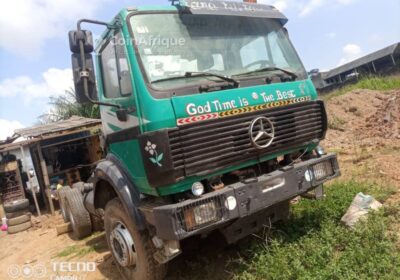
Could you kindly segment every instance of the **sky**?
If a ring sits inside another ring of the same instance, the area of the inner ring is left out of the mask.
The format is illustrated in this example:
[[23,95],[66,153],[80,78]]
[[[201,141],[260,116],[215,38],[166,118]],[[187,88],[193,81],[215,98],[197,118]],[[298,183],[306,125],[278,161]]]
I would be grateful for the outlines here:
[[[169,5],[169,0],[13,0],[0,3],[0,140],[13,134],[14,129],[30,126],[38,122],[38,117],[50,109],[49,97],[61,95],[72,86],[72,75],[70,63],[70,53],[68,45],[67,32],[75,27],[78,18],[90,18],[106,21],[111,20],[121,8],[149,4],[158,4]],[[400,41],[400,0],[258,0],[259,3],[272,4],[283,12],[289,19],[287,26],[290,37],[308,71],[312,69],[328,70],[369,53]],[[100,34],[102,30],[94,29],[94,34]]]

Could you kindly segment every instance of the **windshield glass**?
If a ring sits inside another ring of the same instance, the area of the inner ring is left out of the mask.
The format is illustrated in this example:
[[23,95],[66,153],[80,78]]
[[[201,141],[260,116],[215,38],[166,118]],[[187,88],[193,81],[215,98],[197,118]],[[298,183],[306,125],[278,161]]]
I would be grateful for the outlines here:
[[[212,79],[208,77],[185,77],[185,72],[209,72],[230,77],[230,76],[268,67],[278,67],[294,73],[301,79],[306,75],[304,68],[281,25],[278,21],[270,19],[263,19],[246,17],[179,14],[147,14],[131,16],[131,22],[135,43],[138,49],[138,54],[142,62],[147,78],[153,87],[164,89],[180,86],[190,83],[195,83],[202,79]],[[270,74],[261,72],[246,75],[246,77],[254,75]],[[168,79],[182,76],[182,79]]]

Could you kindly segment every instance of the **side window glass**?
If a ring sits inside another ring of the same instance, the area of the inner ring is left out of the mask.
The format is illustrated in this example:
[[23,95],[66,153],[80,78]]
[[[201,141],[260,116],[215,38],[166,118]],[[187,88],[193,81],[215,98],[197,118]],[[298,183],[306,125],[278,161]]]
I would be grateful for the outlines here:
[[123,40],[120,33],[118,33],[106,45],[101,52],[100,57],[102,71],[103,81],[104,94],[106,98],[117,98],[123,96],[129,96],[132,92],[131,81],[129,71],[128,63]]
[[126,52],[125,47],[124,41],[121,35],[121,33],[118,33],[115,37],[115,44],[116,54],[118,61],[117,61],[119,68],[119,72],[120,92],[122,96],[127,96],[132,94],[132,88],[130,74],[128,64],[128,60]]
[[115,51],[113,40],[108,42],[106,47],[102,50],[101,55],[101,61],[102,73],[104,93],[105,97],[110,98],[115,98],[120,96],[119,87],[118,75]]

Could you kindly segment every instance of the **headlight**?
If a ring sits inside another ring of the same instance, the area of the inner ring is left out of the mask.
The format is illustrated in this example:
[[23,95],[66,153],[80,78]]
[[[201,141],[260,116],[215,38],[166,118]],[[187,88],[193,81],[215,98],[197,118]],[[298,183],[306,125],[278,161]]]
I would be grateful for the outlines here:
[[234,196],[230,196],[226,198],[225,202],[225,206],[228,210],[232,211],[233,210],[236,208],[237,204],[236,198]]
[[315,150],[319,156],[325,155],[326,153],[323,147],[319,145],[315,148]]
[[309,170],[307,169],[305,172],[304,177],[307,182],[311,182],[313,178],[313,173]]
[[332,162],[329,160],[315,164],[312,168],[314,175],[316,181],[318,181],[325,178],[333,175],[334,173]]
[[214,201],[211,201],[206,203],[190,208],[184,210],[184,226],[187,232],[195,229],[201,226],[218,220],[217,209],[215,204]]
[[202,183],[200,182],[196,182],[194,183],[193,183],[192,187],[192,191],[193,195],[197,196],[201,196],[204,192],[204,187]]

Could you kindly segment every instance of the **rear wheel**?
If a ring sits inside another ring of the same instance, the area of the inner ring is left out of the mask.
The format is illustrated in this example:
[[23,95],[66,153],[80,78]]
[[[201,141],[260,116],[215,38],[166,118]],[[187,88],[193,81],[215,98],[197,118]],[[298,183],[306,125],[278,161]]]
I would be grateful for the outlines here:
[[80,239],[86,237],[92,233],[92,227],[89,213],[84,207],[82,195],[78,189],[72,189],[69,191],[65,192],[65,203],[67,214],[73,230],[73,237],[76,239]]
[[79,193],[83,193],[84,189],[84,185],[85,183],[81,181],[79,182],[75,182],[77,183],[72,184],[71,188],[73,189],[77,189],[81,192]]
[[104,210],[102,209],[97,209],[96,212],[96,214],[91,214],[90,217],[91,215],[92,230],[95,231],[104,231]]
[[66,192],[70,191],[71,189],[69,186],[65,186],[58,190],[58,192],[60,208],[61,213],[63,218],[65,222],[69,222],[69,217],[67,213],[66,205],[65,204],[65,200]]
[[110,201],[106,206],[104,219],[107,242],[115,260],[119,270],[125,279],[136,280],[156,280],[163,279],[166,273],[166,264],[162,265],[156,262],[153,256],[156,250],[147,231],[138,231],[135,226],[132,220],[126,213],[119,199],[117,198]]

